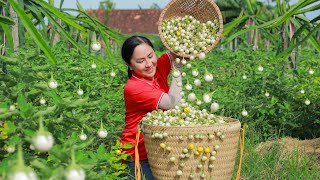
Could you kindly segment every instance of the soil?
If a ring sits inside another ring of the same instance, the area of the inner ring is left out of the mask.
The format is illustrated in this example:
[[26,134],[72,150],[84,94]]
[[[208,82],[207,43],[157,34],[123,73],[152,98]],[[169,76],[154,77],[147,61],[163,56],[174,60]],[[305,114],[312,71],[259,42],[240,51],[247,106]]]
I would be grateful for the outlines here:
[[313,139],[309,140],[302,140],[291,138],[287,137],[289,138],[284,138],[274,141],[268,141],[261,143],[256,147],[256,151],[260,154],[262,155],[269,151],[272,148],[277,147],[279,148],[279,152],[281,152],[280,157],[280,158],[284,158],[293,153],[294,152],[299,152],[300,156],[306,155],[310,156],[317,157],[317,162],[320,166],[320,138]]

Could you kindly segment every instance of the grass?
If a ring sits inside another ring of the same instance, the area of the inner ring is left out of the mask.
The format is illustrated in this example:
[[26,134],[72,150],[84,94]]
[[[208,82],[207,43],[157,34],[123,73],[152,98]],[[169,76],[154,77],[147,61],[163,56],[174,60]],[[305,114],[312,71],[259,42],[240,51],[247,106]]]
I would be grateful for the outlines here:
[[[309,156],[304,154],[295,147],[293,151],[286,153],[277,143],[278,138],[275,139],[275,143],[269,149],[264,149],[263,154],[256,151],[257,145],[262,141],[259,134],[256,134],[253,129],[249,129],[246,133],[245,138],[245,146],[241,171],[241,179],[263,179],[270,180],[279,179],[302,180],[300,179],[309,180],[320,179],[320,161],[317,162],[317,155]],[[235,179],[239,161],[239,152],[238,154],[236,164],[233,176],[234,180]]]

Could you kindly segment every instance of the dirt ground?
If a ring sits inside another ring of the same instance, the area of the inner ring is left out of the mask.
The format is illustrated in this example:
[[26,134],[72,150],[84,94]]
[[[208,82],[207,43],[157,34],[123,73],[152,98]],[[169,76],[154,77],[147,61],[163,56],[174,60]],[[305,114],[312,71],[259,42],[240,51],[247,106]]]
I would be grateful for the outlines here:
[[313,139],[309,140],[300,140],[292,138],[283,138],[276,141],[268,141],[261,143],[256,147],[256,151],[262,155],[264,154],[273,147],[277,147],[280,148],[280,153],[281,151],[280,157],[285,158],[288,154],[292,154],[294,151],[299,152],[300,155],[316,156],[317,157],[317,161],[320,166],[320,138]]

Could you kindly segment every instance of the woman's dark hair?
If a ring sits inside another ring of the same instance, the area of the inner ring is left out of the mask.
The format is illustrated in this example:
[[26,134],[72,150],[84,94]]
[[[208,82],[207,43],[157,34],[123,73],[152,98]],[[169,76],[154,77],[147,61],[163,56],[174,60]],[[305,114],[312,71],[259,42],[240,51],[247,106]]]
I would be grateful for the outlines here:
[[[134,51],[137,46],[144,43],[148,44],[153,50],[154,48],[154,47],[150,40],[148,38],[141,36],[132,36],[125,40],[122,46],[121,52],[122,58],[125,62],[126,64],[130,65],[131,63],[131,59]],[[130,78],[132,75],[132,71],[131,71],[128,66],[128,77]]]

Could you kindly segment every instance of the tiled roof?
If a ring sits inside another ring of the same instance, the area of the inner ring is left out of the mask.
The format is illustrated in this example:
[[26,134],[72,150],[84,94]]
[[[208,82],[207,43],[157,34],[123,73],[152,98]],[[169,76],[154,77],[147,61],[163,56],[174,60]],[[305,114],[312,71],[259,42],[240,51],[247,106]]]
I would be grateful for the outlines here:
[[[157,26],[157,22],[159,19],[161,12],[161,10],[157,9],[143,9],[141,10],[112,10],[110,18],[107,24],[107,26],[113,28],[118,29],[123,33],[127,34],[134,33],[139,33],[156,34],[158,33]],[[105,20],[105,11],[103,10],[89,10],[89,15],[94,15],[102,22],[106,21]]]

